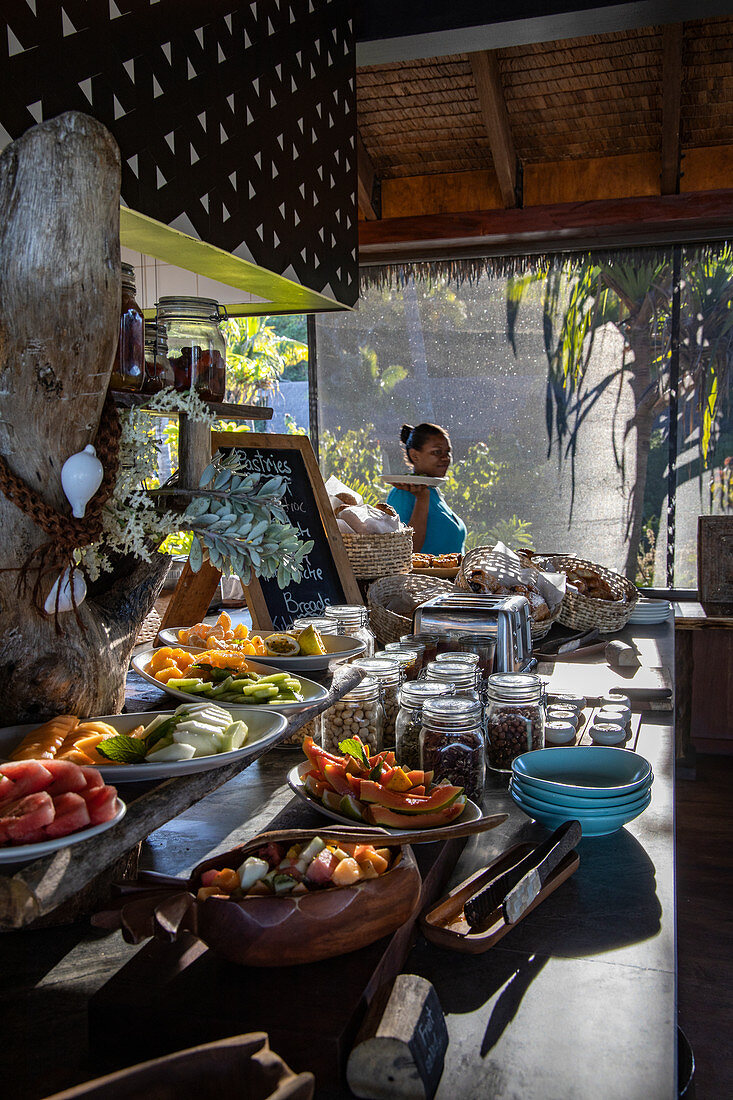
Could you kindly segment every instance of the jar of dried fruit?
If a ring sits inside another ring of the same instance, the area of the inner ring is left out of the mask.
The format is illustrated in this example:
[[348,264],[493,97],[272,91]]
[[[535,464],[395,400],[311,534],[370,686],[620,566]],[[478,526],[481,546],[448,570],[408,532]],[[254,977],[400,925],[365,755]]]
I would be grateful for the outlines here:
[[188,296],[165,296],[157,302],[157,323],[164,327],[168,349],[168,359],[173,372],[174,388],[180,391],[194,389],[202,400],[220,402],[224,400],[226,379],[226,343],[220,322],[227,317],[225,311],[215,300]]
[[485,721],[487,738],[487,753],[489,766],[496,771],[510,772],[513,760],[522,753],[544,747],[544,727],[545,719],[542,692],[542,683],[538,676],[524,673],[498,673],[487,677],[487,694],[488,702]]

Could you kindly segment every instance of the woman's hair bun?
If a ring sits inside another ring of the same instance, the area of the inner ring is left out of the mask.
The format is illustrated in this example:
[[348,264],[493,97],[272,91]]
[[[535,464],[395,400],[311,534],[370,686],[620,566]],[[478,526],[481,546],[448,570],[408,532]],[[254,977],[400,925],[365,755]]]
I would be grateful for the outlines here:
[[407,424],[403,424],[400,433],[400,439],[402,443],[406,444],[413,430],[413,426]]

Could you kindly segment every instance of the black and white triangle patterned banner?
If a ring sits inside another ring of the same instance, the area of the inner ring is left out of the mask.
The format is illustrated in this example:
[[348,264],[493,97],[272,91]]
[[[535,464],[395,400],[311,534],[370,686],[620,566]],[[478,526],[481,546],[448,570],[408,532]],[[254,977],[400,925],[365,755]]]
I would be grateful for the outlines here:
[[36,0],[3,0],[4,26],[0,25],[0,148],[32,125],[74,108],[102,120],[118,141],[122,155],[122,201],[129,207],[352,306],[358,295],[354,58],[354,43],[349,0]]

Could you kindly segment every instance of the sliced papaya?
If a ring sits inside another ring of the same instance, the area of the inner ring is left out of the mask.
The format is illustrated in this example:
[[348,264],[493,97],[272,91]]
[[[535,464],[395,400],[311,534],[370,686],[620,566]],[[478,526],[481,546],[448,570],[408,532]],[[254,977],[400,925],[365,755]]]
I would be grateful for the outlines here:
[[361,784],[360,799],[365,802],[383,806],[401,813],[418,814],[431,813],[451,805],[463,794],[463,788],[446,784],[434,788],[428,796],[414,796],[391,790],[371,781],[363,780]]
[[335,812],[340,812],[341,802],[344,796],[327,789],[324,789],[321,798],[322,803],[329,809]]
[[362,778],[347,772],[347,779],[351,787],[352,792],[356,798],[360,798]]
[[329,753],[316,744],[311,736],[309,734],[304,738],[302,747],[305,754],[313,765],[321,771],[324,763],[336,763],[343,764],[343,758]]
[[388,779],[384,784],[388,789],[399,792],[408,792],[413,785],[406,772],[401,767],[397,766],[392,771]]
[[343,764],[336,764],[326,763],[323,769],[323,775],[325,780],[333,790],[341,795],[347,795],[352,793],[352,788]]
[[369,805],[365,807],[365,817],[368,822],[375,825],[404,829],[440,827],[449,824],[459,818],[465,808],[465,801],[459,800],[451,805],[432,813],[416,814],[410,814],[398,813],[381,805]]
[[326,788],[324,782],[314,776],[313,774],[309,773],[304,780],[304,787],[313,797],[320,799],[323,793]]
[[346,795],[341,799],[340,806],[340,812],[346,816],[358,821],[364,821],[363,810],[363,804],[356,798],[352,795]]
[[427,771],[417,770],[412,770],[407,772],[408,777],[412,782],[414,786],[422,785],[426,787],[430,785],[434,777],[434,772],[431,770]]

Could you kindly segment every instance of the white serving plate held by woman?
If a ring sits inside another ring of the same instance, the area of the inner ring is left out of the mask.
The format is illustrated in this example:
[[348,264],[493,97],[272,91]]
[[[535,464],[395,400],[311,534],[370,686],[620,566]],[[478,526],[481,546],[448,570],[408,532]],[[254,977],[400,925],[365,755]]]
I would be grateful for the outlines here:
[[[275,711],[286,715],[298,713],[317,703],[324,701],[328,696],[327,689],[314,681],[298,676],[301,686],[302,701],[279,702],[271,705],[267,703],[251,705],[266,711]],[[209,696],[186,693],[160,682],[152,675],[144,670],[157,650],[151,649],[138,654],[132,658],[131,667],[147,681],[173,697],[185,702],[204,702]],[[247,663],[252,671],[265,676],[284,670],[247,658]],[[229,710],[241,708],[245,703],[228,703],[213,697],[211,701]],[[188,649],[192,653],[206,653],[204,650]]]
[[384,474],[380,475],[380,480],[391,485],[415,485],[422,486],[435,487],[445,484],[446,477],[438,477],[406,473],[404,474]]

